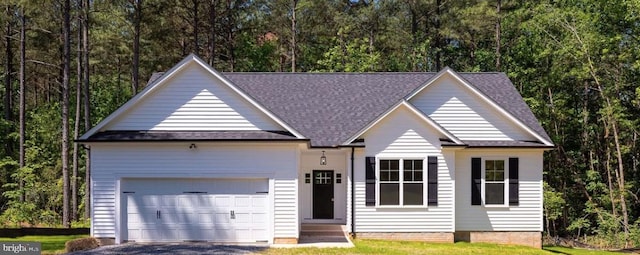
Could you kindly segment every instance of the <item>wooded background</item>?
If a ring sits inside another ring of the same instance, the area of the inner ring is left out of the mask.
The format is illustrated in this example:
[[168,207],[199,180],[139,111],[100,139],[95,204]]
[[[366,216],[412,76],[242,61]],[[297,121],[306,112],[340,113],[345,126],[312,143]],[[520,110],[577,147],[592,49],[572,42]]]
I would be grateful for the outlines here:
[[5,225],[86,225],[88,201],[86,179],[90,168],[86,148],[73,143],[75,139],[142,89],[153,72],[165,71],[190,53],[196,53],[219,71],[310,72],[436,72],[447,66],[459,72],[501,71],[509,76],[557,145],[545,158],[545,224],[549,235],[579,236],[590,242],[611,246],[640,245],[640,182],[638,136],[640,121],[640,1],[634,0],[343,0],[73,0],[4,0],[0,10],[2,68],[0,138],[1,223]]

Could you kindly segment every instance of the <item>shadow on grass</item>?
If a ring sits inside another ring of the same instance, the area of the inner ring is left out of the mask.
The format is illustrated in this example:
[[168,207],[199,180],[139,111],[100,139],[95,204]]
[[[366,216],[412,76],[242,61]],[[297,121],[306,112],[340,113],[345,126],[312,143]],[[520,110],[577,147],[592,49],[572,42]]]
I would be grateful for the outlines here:
[[[546,246],[542,248],[544,249],[543,250],[557,254],[561,254],[570,255],[570,253],[562,252],[564,251],[555,250],[552,248],[556,248],[559,246]],[[561,248],[565,248],[567,247],[563,247]]]

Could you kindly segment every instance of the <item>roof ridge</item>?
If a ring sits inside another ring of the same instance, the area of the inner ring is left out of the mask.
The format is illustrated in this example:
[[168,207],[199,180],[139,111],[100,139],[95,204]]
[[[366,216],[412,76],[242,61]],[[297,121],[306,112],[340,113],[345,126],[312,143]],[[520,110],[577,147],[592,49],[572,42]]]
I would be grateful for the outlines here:
[[[260,74],[271,75],[390,75],[399,74],[403,75],[420,74],[437,74],[438,72],[386,72],[324,72],[261,72],[248,72],[220,72],[225,75],[229,74],[250,75]],[[462,74],[506,74],[505,72],[493,71],[488,72],[457,72],[455,73]]]

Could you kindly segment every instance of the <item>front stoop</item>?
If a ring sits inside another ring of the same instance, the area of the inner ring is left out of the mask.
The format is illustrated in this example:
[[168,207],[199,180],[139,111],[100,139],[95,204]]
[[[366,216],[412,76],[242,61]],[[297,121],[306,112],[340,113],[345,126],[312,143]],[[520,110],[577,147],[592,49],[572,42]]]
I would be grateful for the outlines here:
[[302,224],[301,227],[299,242],[297,247],[341,247],[348,248],[354,246],[347,234],[345,225],[335,224]]

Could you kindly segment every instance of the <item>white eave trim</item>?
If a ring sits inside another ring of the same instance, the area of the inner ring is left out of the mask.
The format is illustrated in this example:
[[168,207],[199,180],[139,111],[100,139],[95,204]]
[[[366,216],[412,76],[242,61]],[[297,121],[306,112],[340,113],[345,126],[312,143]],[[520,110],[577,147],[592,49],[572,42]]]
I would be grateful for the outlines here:
[[521,128],[526,132],[533,136],[544,144],[548,146],[553,146],[553,143],[544,138],[506,110],[467,81],[463,78],[457,73],[449,67],[445,67],[444,69],[439,72],[430,79],[423,85],[408,95],[405,99],[408,101],[432,84],[437,80],[447,74],[451,75],[451,76],[462,84],[473,93],[487,103],[501,114]]
[[397,103],[376,119],[370,123],[341,145],[348,145],[357,139],[374,126],[384,119],[390,114],[400,107],[403,106],[407,107],[410,111],[427,123],[449,139],[459,145],[465,145],[462,141],[445,129],[432,119],[410,104],[407,100],[404,99]]
[[87,139],[92,135],[96,133],[122,114],[130,109],[138,103],[145,97],[158,89],[162,84],[185,68],[189,63],[194,62],[206,69],[212,75],[223,82],[227,86],[259,110],[299,139],[306,139],[303,135],[291,127],[256,101],[251,97],[238,88],[221,74],[215,70],[194,54],[190,54],[159,78],[146,87],[123,105],[92,128],[79,138],[79,140],[83,140]]

